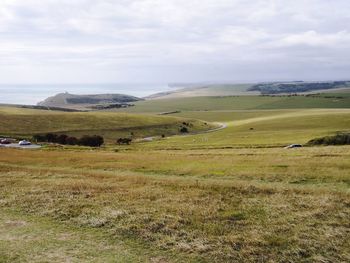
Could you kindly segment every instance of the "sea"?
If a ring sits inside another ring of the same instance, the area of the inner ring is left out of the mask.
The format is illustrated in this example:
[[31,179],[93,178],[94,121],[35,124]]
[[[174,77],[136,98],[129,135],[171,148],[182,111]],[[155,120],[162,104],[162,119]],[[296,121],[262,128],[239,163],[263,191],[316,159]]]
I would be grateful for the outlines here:
[[119,83],[117,84],[27,84],[7,84],[0,84],[0,104],[12,104],[31,105],[35,105],[49,97],[61,93],[68,92],[68,93],[81,95],[86,94],[123,94],[130,95],[142,98],[156,93],[174,90],[175,88],[167,84],[151,83],[139,84],[141,83],[133,84]]

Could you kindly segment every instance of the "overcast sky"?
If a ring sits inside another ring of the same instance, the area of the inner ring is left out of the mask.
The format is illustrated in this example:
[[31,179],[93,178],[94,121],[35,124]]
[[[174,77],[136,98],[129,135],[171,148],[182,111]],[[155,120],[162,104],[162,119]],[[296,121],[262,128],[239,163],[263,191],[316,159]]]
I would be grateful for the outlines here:
[[172,82],[225,81],[240,82],[268,80],[309,80],[350,79],[350,0],[154,0],[0,0],[0,83],[79,83],[120,82]]

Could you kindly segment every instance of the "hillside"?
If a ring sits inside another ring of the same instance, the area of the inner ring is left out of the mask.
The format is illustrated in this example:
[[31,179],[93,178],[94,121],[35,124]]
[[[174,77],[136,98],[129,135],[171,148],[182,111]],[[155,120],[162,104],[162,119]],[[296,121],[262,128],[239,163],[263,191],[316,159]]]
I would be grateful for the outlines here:
[[56,95],[48,98],[43,101],[38,103],[37,106],[53,107],[62,108],[81,109],[85,109],[90,110],[99,107],[107,106],[112,107],[126,107],[132,102],[138,101],[143,99],[132,96],[121,94],[104,94],[82,95],[76,95],[68,93],[60,93]]
[[186,137],[173,137],[155,144],[155,143],[144,145],[148,147],[165,148],[178,148],[180,144],[185,148],[225,148],[236,147],[267,146],[280,147],[294,143],[306,144],[309,140],[319,137],[337,134],[339,132],[350,132],[350,109],[295,109],[293,110],[265,110],[243,111],[230,111],[224,112],[220,111],[196,112],[182,112],[176,115],[181,117],[196,118],[209,121],[214,119],[226,123],[227,128],[214,133],[202,134]]
[[172,91],[157,93],[144,98],[147,100],[164,99],[182,98],[191,97],[214,96],[229,96],[252,95],[257,95],[261,93],[254,91],[248,91],[248,89],[252,87],[252,84],[205,84],[201,85],[200,83],[196,85],[192,85],[188,86],[184,85],[184,87]]
[[265,83],[257,84],[249,88],[248,87],[248,91],[257,91],[263,94],[269,94],[267,95],[276,94],[305,93],[318,91],[331,90],[337,89],[350,88],[350,81],[341,81],[319,82],[305,82],[299,81],[301,82],[277,83],[279,82]]
[[35,134],[41,134],[50,132],[59,134],[62,133],[72,136],[93,135],[103,135],[108,142],[114,142],[117,137],[130,137],[131,135],[135,138],[141,138],[151,136],[155,136],[180,134],[180,130],[185,123],[190,133],[208,130],[216,126],[206,122],[179,117],[159,116],[143,115],[139,114],[98,112],[67,112],[27,109],[12,107],[0,107],[0,135],[20,137],[30,137]]
[[118,110],[119,111],[138,113],[143,113],[147,112],[152,113],[157,113],[181,111],[181,112],[196,111],[241,110],[253,110],[262,109],[266,110],[277,109],[294,109],[317,108],[350,108],[350,93],[344,93],[326,93],[310,95],[286,96],[288,95],[268,96],[224,96],[190,97],[182,98],[164,99],[150,100],[135,102],[136,106]]
[[154,94],[144,98],[148,100],[161,99],[169,99],[193,97],[218,96],[239,96],[262,95],[285,94],[306,94],[312,92],[324,92],[340,90],[350,90],[350,81],[339,81],[317,82],[313,82],[293,81],[291,82],[278,82],[262,83],[240,84],[183,84],[182,87],[176,90]]

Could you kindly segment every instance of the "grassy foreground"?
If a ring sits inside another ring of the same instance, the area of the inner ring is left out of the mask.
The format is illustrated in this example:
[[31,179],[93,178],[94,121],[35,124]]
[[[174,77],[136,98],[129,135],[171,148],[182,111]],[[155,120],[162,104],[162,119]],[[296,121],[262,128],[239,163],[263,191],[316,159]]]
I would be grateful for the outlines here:
[[32,215],[24,215],[15,211],[7,209],[2,209],[0,215],[0,262],[74,262],[78,261],[87,262],[96,262],[97,257],[99,262],[156,262],[162,258],[162,256],[149,249],[136,242],[124,242],[111,237],[97,229],[93,229],[86,227],[76,227],[58,223],[53,220]]
[[[9,149],[0,149],[0,202],[1,212],[0,223],[15,225],[14,232],[0,232],[1,256],[6,259],[34,258],[38,261],[46,261],[53,248],[57,249],[51,259],[57,262],[72,260],[78,261],[87,257],[92,262],[103,259],[113,261],[113,255],[122,253],[122,262],[146,261],[155,262],[260,262],[270,261],[343,262],[349,261],[350,235],[349,231],[350,203],[350,147],[317,147],[289,151],[284,149],[235,149],[217,150],[109,152],[103,151],[64,151],[54,150],[25,151]],[[65,235],[74,232],[68,244],[59,245],[59,237],[63,227]],[[23,221],[38,217],[30,232]],[[89,250],[90,239],[101,240],[104,236],[102,243]],[[81,250],[75,241],[80,235],[87,247]],[[51,236],[42,236],[34,233],[42,233],[52,226]],[[15,245],[25,242],[26,249],[14,249]],[[69,243],[77,248],[66,252]],[[31,232],[24,240],[22,233]],[[35,240],[46,245],[40,248]]]

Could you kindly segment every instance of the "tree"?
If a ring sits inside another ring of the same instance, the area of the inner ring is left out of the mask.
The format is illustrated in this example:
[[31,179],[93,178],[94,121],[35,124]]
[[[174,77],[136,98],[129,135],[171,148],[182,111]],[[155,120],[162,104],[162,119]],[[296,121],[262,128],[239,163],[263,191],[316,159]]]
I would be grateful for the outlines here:
[[46,137],[43,135],[37,134],[33,136],[33,140],[36,142],[45,142],[46,141]]
[[188,128],[186,127],[182,127],[180,130],[181,133],[188,133]]
[[53,143],[57,141],[57,136],[56,134],[48,133],[44,136],[46,137],[46,141],[49,142],[53,142]]
[[66,140],[66,144],[71,145],[76,145],[80,142],[79,141],[76,137],[67,137]]
[[96,135],[91,136],[87,135],[85,135],[79,139],[79,145],[94,147],[100,147],[104,142],[104,141],[103,137]]
[[68,136],[64,134],[59,135],[56,139],[56,142],[60,144],[64,144],[63,145],[67,144],[66,139],[67,141]]

